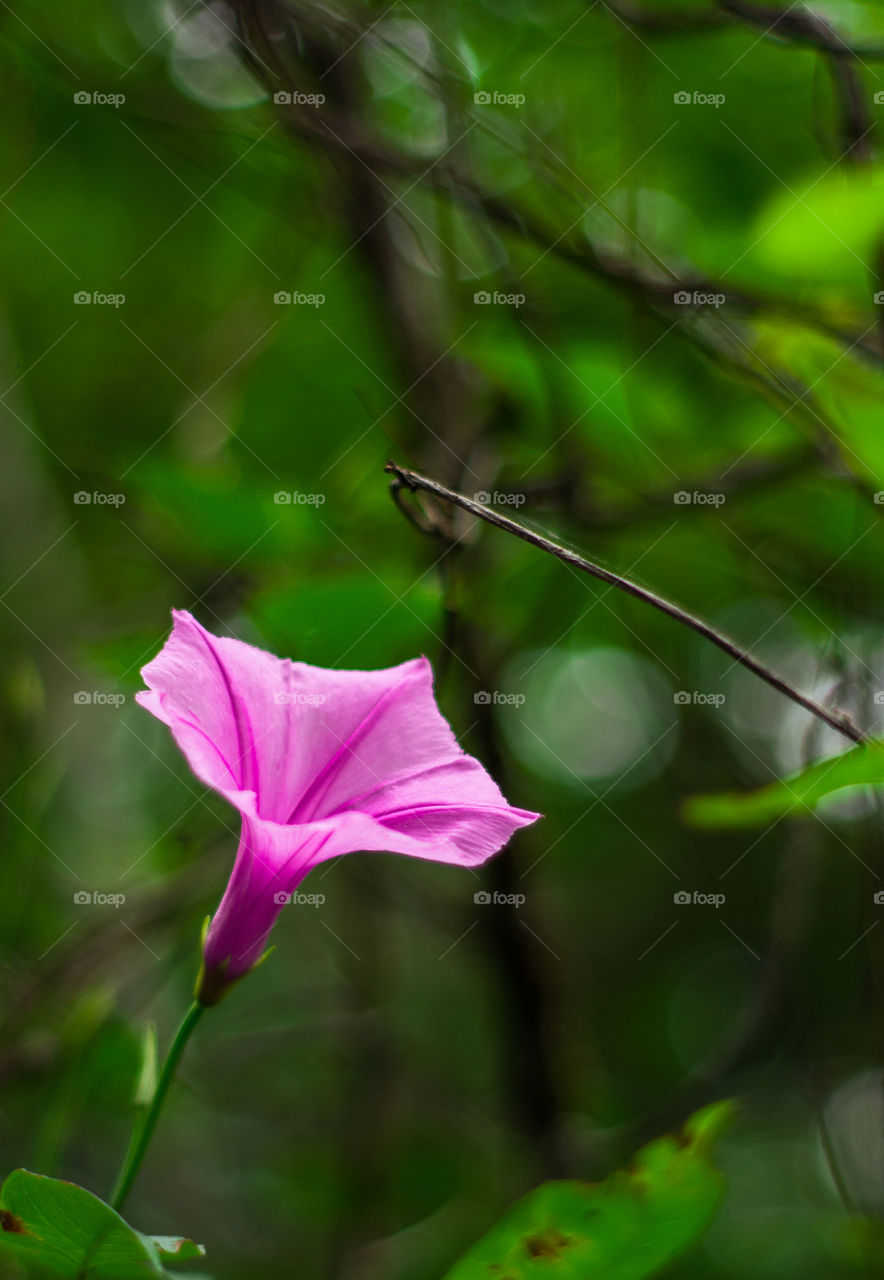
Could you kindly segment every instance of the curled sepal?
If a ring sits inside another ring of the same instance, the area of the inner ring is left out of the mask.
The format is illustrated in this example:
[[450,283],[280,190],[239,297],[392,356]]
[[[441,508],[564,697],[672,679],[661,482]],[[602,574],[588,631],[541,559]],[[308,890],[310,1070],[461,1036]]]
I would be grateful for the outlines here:
[[203,950],[203,956],[194,990],[194,997],[198,1003],[206,1007],[211,1007],[217,1004],[233,986],[249,973],[254,972],[269,956],[276,948],[269,947],[251,967],[243,973],[237,973],[231,976],[229,972],[229,959],[226,958],[218,964],[208,965],[205,958],[205,943],[211,917],[206,917],[203,925],[201,942]]

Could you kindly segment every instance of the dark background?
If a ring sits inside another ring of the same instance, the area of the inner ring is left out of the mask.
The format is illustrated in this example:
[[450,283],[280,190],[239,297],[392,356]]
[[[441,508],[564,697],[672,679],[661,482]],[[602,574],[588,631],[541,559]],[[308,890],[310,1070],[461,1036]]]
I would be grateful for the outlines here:
[[[884,862],[874,796],[851,794],[811,821],[723,835],[693,833],[678,816],[688,794],[755,785],[847,745],[684,628],[499,532],[425,502],[428,537],[391,504],[383,463],[391,456],[569,542],[718,624],[805,689],[875,728],[881,679],[882,481],[879,137],[884,106],[884,14],[874,3],[827,4],[779,23],[755,5],[541,2],[347,4],[51,3],[0,10],[0,410],[3,419],[0,758],[0,1165],[68,1176],[104,1195],[124,1149],[143,1024],[154,1019],[165,1044],[191,992],[201,923],[221,896],[235,846],[234,817],[190,775],[164,729],[134,704],[139,668],[164,642],[172,606],[192,610],[207,627],[322,666],[377,667],[427,653],[446,715],[516,804],[547,815],[481,875],[382,855],[356,855],[310,877],[326,903],[283,913],[272,958],[199,1027],[128,1210],[138,1227],[203,1239],[217,1278],[283,1276],[433,1280],[520,1194],[548,1174],[601,1177],[705,1100],[739,1094],[742,1115],[719,1153],[730,1193],[702,1248],[670,1272],[681,1277],[823,1278],[864,1273],[851,1214],[884,1211],[881,1086]],[[516,909],[474,902],[479,890],[525,895]],[[126,895],[121,906],[76,903],[77,892]],[[677,892],[725,895],[720,905],[675,902]],[[861,56],[842,56],[826,19]],[[325,99],[274,104],[273,91]]]

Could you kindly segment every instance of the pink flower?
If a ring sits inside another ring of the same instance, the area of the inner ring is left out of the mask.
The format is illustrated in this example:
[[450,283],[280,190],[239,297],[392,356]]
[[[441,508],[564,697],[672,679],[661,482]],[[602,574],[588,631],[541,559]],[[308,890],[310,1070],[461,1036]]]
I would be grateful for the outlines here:
[[314,866],[353,850],[386,851],[467,866],[479,865],[500,849],[517,828],[534,822],[540,815],[510,807],[483,766],[461,750],[433,698],[431,665],[423,657],[378,671],[329,670],[279,658],[237,640],[212,636],[186,611],[173,611],[174,628],[160,654],[141,671],[150,691],[137,694],[138,702],[168,726],[197,777],[233,804],[243,818],[240,842],[229,883],[204,940],[204,963],[197,994],[204,1003],[213,1003],[227,986],[258,963],[273,924],[291,894]]

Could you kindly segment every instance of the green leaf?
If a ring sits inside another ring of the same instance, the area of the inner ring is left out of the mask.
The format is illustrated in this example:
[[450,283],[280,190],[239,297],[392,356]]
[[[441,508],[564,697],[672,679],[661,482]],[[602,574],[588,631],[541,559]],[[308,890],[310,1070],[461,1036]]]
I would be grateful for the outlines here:
[[189,1241],[144,1236],[126,1223],[120,1215],[93,1194],[76,1185],[18,1169],[8,1176],[0,1193],[0,1258],[17,1258],[30,1277],[49,1280],[143,1280],[166,1275],[162,1261],[202,1257],[202,1248]]
[[204,1246],[183,1237],[155,1236],[145,1237],[152,1242],[164,1262],[175,1263],[204,1257],[206,1252]]
[[817,762],[787,779],[776,781],[754,791],[718,793],[690,797],[683,806],[684,820],[694,827],[712,829],[749,827],[768,823],[782,816],[807,817],[826,796],[846,787],[884,785],[884,742],[876,741],[852,749],[840,755]]
[[732,1114],[732,1104],[725,1102],[706,1107],[689,1121],[681,1135],[656,1140],[640,1152],[631,1168],[616,1172],[601,1184],[567,1181],[546,1182],[514,1205],[500,1223],[453,1266],[445,1280],[597,1280],[640,1280],[655,1273],[700,1236],[714,1214],[722,1193],[722,1178],[709,1161],[707,1152]]
[[831,170],[813,176],[807,183],[777,190],[765,211],[758,228],[758,240],[752,256],[776,276],[819,281],[833,286],[842,294],[852,285],[855,296],[863,294],[871,305],[874,286],[869,282],[869,270],[884,221],[884,171],[881,167]]

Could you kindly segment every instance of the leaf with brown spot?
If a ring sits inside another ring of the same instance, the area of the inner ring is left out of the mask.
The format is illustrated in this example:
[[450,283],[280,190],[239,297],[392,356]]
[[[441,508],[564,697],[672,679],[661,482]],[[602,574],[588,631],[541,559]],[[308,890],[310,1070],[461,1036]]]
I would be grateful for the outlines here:
[[14,1214],[8,1210],[0,1209],[0,1227],[5,1232],[17,1234],[29,1234],[26,1229],[22,1220]]
[[627,1170],[618,1171],[601,1184],[572,1181],[547,1182],[516,1203],[492,1231],[474,1247],[449,1272],[445,1280],[487,1280],[505,1270],[507,1280],[642,1280],[655,1274],[700,1237],[716,1210],[723,1190],[722,1179],[709,1160],[708,1150],[733,1110],[728,1103],[706,1108],[690,1120],[681,1135],[658,1139],[640,1152]]
[[554,1229],[553,1230],[528,1238],[525,1243],[527,1251],[534,1257],[555,1257],[568,1247],[572,1239]]
[[164,1264],[202,1256],[201,1247],[181,1238],[159,1238],[155,1240],[135,1230],[118,1213],[92,1193],[77,1185],[19,1169],[8,1175],[0,1191],[0,1270],[5,1275],[4,1263],[13,1258],[26,1268],[27,1274],[59,1280],[167,1280]]

